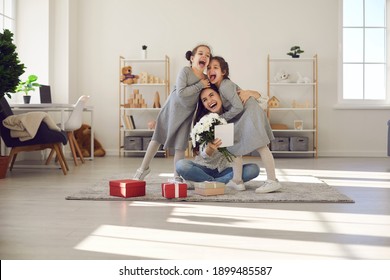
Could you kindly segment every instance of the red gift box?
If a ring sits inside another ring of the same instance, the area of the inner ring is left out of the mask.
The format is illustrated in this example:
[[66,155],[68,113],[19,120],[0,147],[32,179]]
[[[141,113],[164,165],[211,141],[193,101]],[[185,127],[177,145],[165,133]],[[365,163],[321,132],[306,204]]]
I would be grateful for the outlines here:
[[187,184],[183,183],[163,183],[162,186],[162,196],[166,198],[172,198],[187,197]]
[[125,198],[130,197],[145,196],[145,189],[146,183],[147,182],[143,181],[128,179],[123,179],[121,180],[115,180],[109,181],[110,191],[110,196],[114,196],[125,197]]

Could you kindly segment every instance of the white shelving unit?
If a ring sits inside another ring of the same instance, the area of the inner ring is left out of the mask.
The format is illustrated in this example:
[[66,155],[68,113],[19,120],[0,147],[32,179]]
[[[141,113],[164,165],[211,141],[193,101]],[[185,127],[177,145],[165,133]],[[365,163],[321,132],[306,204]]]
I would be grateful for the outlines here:
[[[318,59],[316,54],[311,58],[272,58],[268,54],[267,63],[267,90],[269,98],[276,97],[279,102],[279,107],[269,107],[267,110],[267,115],[272,126],[275,137],[308,137],[308,147],[307,151],[288,150],[289,151],[271,151],[275,154],[279,154],[295,156],[304,155],[304,156],[311,155],[316,158],[318,157]],[[275,81],[274,77],[281,72],[289,74],[289,79],[286,81]],[[303,121],[303,129],[296,129],[294,126],[294,121]],[[306,78],[305,82],[297,82],[298,78]]]
[[[130,156],[143,156],[146,150],[146,140],[153,135],[154,130],[149,128],[149,124],[156,119],[161,108],[157,108],[153,108],[154,100],[156,92],[159,92],[160,102],[161,107],[167,99],[170,91],[170,63],[168,55],[161,59],[127,59],[120,55],[119,60],[119,78],[122,74],[122,68],[126,66],[132,66],[132,75],[140,75],[143,71],[158,78],[159,82],[154,82],[142,83],[138,82],[130,85],[125,84],[119,81],[119,154]],[[141,95],[146,107],[142,108],[136,108],[131,106],[129,100],[134,93],[136,89]],[[125,141],[130,139],[137,140],[136,138],[140,138],[143,144],[141,149],[126,149]],[[128,127],[125,119],[132,115],[135,128]],[[167,156],[166,151],[162,150],[157,153],[162,156]]]

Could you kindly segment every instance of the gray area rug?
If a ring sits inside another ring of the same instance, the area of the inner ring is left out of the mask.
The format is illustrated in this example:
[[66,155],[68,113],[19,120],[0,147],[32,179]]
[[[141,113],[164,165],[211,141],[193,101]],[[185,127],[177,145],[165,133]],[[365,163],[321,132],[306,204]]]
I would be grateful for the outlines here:
[[259,194],[255,193],[255,189],[262,185],[264,178],[259,177],[252,181],[245,183],[247,190],[241,192],[225,188],[225,195],[211,196],[203,196],[195,194],[193,190],[188,190],[186,198],[179,198],[167,199],[162,196],[161,184],[168,182],[168,178],[160,177],[156,175],[150,175],[145,179],[146,183],[146,195],[139,197],[122,198],[109,195],[109,180],[130,179],[129,174],[118,174],[95,183],[94,185],[66,197],[67,200],[85,200],[108,201],[171,201],[176,202],[180,201],[197,202],[233,202],[237,203],[274,202],[301,202],[324,203],[354,203],[354,201],[347,196],[341,193],[335,188],[314,177],[308,176],[290,176],[278,177],[283,187],[279,191],[266,194]]

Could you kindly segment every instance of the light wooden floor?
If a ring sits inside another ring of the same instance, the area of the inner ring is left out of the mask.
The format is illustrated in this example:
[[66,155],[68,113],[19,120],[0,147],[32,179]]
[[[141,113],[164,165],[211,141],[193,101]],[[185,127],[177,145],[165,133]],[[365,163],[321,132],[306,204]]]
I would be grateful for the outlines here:
[[[390,158],[330,158],[308,159],[276,159],[278,174],[300,174],[317,176],[356,201],[354,204],[296,203],[243,204],[223,203],[169,203],[82,201],[66,201],[66,196],[113,174],[128,172],[131,177],[142,158],[106,157],[96,159],[76,168],[69,162],[71,170],[65,177],[59,169],[16,169],[0,182],[0,259],[214,259],[350,259],[390,259]],[[156,158],[152,163],[152,172],[172,172],[172,158]],[[246,158],[245,161],[256,161],[261,165],[259,158]]]

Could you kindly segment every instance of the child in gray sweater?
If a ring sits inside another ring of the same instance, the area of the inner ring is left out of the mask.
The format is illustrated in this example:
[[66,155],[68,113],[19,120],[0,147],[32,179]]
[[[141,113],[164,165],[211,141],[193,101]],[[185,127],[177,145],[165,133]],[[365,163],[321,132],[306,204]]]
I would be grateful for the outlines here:
[[282,187],[276,177],[274,158],[268,147],[268,145],[274,138],[269,122],[264,111],[259,108],[259,104],[256,99],[251,97],[247,99],[243,106],[237,91],[241,89],[229,79],[229,67],[227,62],[221,57],[213,57],[208,68],[208,76],[211,83],[217,87],[222,99],[223,105],[225,112],[221,115],[226,121],[234,123],[234,145],[228,148],[230,152],[236,155],[233,165],[233,178],[227,185],[233,188],[241,190],[246,190],[242,180],[242,156],[254,151],[258,151],[262,159],[267,175],[267,180],[262,187],[258,188],[255,192],[262,193],[278,190]]
[[[191,51],[186,52],[186,58],[190,61],[191,67],[186,66],[182,69],[177,77],[176,83],[165,104],[157,117],[155,130],[144,157],[141,165],[132,178],[136,180],[143,180],[150,172],[149,164],[156,154],[161,144],[164,144],[164,149],[171,148],[175,149],[174,160],[174,166],[178,160],[185,158],[183,157],[188,144],[189,136],[193,114],[194,114],[201,89],[209,87],[209,81],[204,73],[209,63],[211,55],[210,47],[203,45],[199,45]],[[174,167],[174,174],[177,181],[181,180]]]

